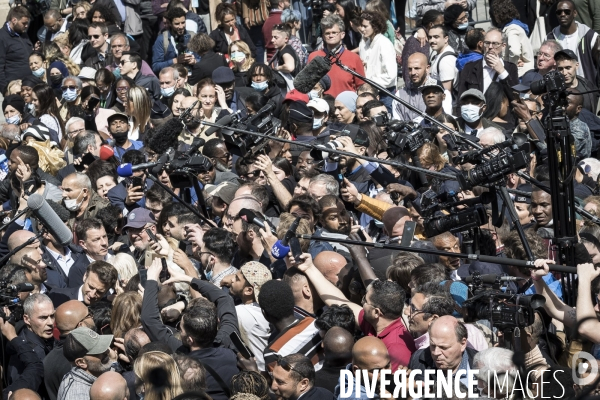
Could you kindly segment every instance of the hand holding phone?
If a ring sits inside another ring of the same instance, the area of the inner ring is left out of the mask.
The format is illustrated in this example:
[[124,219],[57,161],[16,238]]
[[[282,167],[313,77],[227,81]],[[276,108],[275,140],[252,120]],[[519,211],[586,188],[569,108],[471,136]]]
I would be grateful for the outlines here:
[[165,258],[163,257],[161,260],[162,268],[159,276],[159,280],[161,283],[171,278],[171,276],[168,270],[167,262]]
[[254,357],[254,356],[250,350],[243,342],[237,332],[233,331],[230,335],[230,339],[233,345],[244,358],[247,359]]

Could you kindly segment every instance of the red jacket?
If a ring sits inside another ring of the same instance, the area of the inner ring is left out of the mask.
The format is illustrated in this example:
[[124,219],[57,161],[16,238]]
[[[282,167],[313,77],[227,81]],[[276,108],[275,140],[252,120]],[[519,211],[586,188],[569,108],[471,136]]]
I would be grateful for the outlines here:
[[[365,82],[349,73],[342,70],[339,66],[334,64],[328,75],[331,80],[331,86],[329,90],[324,93],[337,97],[337,95],[345,91],[356,91],[357,88]],[[340,58],[340,62],[363,76],[365,75],[364,67],[362,61],[358,55],[344,48]],[[311,53],[308,58],[309,62],[316,56],[325,56],[325,53],[322,49]]]
[[[262,31],[265,43],[265,47],[267,52],[267,63],[272,58],[276,51],[275,46],[271,43],[272,37],[272,30],[275,25],[281,24],[281,18],[282,10],[271,10],[269,16],[263,24]],[[257,60],[258,62],[262,62],[262,60]]]

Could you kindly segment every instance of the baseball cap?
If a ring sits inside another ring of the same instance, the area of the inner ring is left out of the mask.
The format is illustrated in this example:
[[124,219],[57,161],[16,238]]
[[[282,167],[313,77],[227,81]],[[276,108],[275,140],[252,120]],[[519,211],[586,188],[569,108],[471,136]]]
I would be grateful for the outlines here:
[[248,282],[253,288],[255,293],[255,299],[257,299],[261,288],[263,284],[272,279],[272,276],[270,271],[266,266],[259,262],[255,261],[250,261],[242,266],[240,269],[245,278]]
[[235,81],[235,76],[232,70],[228,67],[221,66],[223,67],[219,67],[212,72],[212,80],[217,84],[222,85],[220,84],[230,83]]
[[305,103],[308,103],[309,99],[308,95],[303,93],[302,93],[295,89],[294,89],[288,92],[287,93],[284,99],[284,103],[286,101],[301,101]]
[[231,182],[223,182],[218,185],[215,189],[212,194],[213,197],[217,197],[227,204],[229,204],[233,201],[235,193],[240,186],[236,184]]
[[558,56],[562,56],[568,59],[578,61],[578,57],[577,56],[572,50],[568,49],[564,49],[555,53],[554,58],[555,60],[557,57]]
[[307,105],[310,108],[312,108],[321,113],[329,113],[330,109],[329,104],[325,100],[320,98],[316,98],[309,101]]
[[481,101],[486,102],[486,100],[483,93],[480,91],[476,89],[469,89],[461,94],[460,99],[461,100],[466,97],[474,97]]
[[437,88],[442,92],[446,91],[445,90],[443,86],[441,81],[437,80],[428,80],[425,84],[419,87],[419,89],[422,93],[425,90],[429,88]]
[[129,116],[128,118],[127,114],[120,112],[115,112],[115,113],[110,115],[107,119],[107,123],[110,125],[114,119],[116,119],[120,117],[128,121],[129,120]]
[[108,350],[113,340],[114,335],[100,335],[92,330],[86,327],[79,327],[74,330],[70,333],[78,343],[82,345],[86,350],[86,355],[94,355],[101,354]]
[[153,214],[148,210],[144,208],[139,208],[139,207],[131,211],[127,216],[127,224],[122,229],[131,228],[136,228],[138,229],[144,227],[147,223],[153,224],[157,224]]
[[312,123],[314,118],[313,111],[309,108],[308,108],[307,104],[301,101],[295,101],[290,104],[289,111],[289,120],[298,121],[296,122]]

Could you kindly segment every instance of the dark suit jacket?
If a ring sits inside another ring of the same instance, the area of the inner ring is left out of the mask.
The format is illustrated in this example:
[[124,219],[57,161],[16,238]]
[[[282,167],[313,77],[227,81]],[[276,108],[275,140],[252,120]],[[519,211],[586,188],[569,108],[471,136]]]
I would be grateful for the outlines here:
[[75,288],[61,288],[53,289],[46,293],[52,301],[55,308],[58,308],[62,304],[68,301],[73,300],[77,300],[78,298],[80,286]]
[[[213,49],[216,53],[227,54],[229,46],[226,36],[226,34],[221,27],[219,27],[211,32],[209,36],[215,41],[215,45]],[[256,48],[254,42],[250,37],[249,33],[243,26],[236,24],[240,38],[240,40],[244,41],[248,46],[250,50],[252,57],[256,59]]]
[[[469,89],[476,89],[484,93],[483,68],[483,59],[479,60],[479,61],[467,63],[459,76],[458,91],[458,99],[462,93]],[[513,86],[519,83],[517,66],[513,63],[504,60],[504,66],[509,75],[506,79],[509,86]]]
[[83,277],[90,263],[89,259],[85,253],[82,253],[77,259],[71,267],[69,271],[68,278],[68,288],[79,288],[83,283]]

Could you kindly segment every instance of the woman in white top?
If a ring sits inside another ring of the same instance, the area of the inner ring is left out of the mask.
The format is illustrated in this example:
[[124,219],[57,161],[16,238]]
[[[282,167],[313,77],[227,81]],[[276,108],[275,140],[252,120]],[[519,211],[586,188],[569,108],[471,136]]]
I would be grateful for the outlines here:
[[496,0],[492,5],[492,11],[495,19],[499,27],[503,27],[501,31],[507,42],[506,52],[503,56],[504,60],[514,63],[518,68],[518,76],[521,77],[526,72],[535,68],[533,49],[531,42],[528,37],[529,29],[527,25],[519,20],[520,16],[519,12],[510,0]]
[[62,148],[64,145],[63,139],[64,123],[60,116],[55,95],[53,90],[50,86],[43,84],[39,84],[34,87],[32,93],[32,103],[35,108],[35,114],[40,122],[41,122],[48,128],[56,133],[56,139],[61,143],[57,143]]
[[[385,88],[392,93],[396,92],[397,68],[396,54],[393,43],[382,34],[386,32],[387,26],[385,17],[380,12],[364,12],[360,15],[361,23],[359,29],[362,35],[362,39],[359,45],[359,55],[363,63],[365,69],[366,77]],[[392,98],[385,93],[381,92],[380,99],[386,106],[389,112],[391,112]]]

